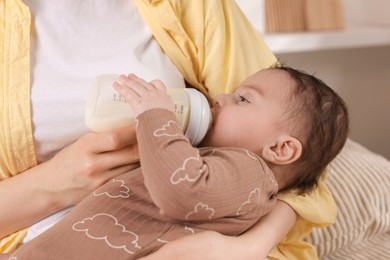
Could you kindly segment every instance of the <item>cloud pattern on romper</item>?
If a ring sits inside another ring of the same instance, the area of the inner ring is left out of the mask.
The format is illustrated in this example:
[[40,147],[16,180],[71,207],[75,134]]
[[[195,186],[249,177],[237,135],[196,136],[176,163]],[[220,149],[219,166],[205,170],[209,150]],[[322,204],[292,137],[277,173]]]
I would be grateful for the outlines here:
[[182,131],[180,127],[177,122],[173,121],[174,120],[169,120],[167,123],[160,128],[154,131],[153,135],[156,137],[169,136],[178,136]]
[[252,191],[251,191],[249,195],[247,200],[244,202],[242,204],[239,208],[236,213],[236,215],[244,214],[249,211],[250,211],[252,206],[259,203],[256,201],[259,201],[261,196],[261,192],[260,188],[256,188]]
[[195,234],[195,232],[193,228],[186,226],[183,228],[187,231],[191,232],[191,234]]
[[214,213],[214,209],[210,207],[206,204],[200,202],[195,205],[194,210],[190,212],[186,215],[185,219],[189,220],[204,219],[206,215],[207,219],[211,219],[213,217]]
[[118,221],[113,215],[105,213],[99,213],[89,218],[85,218],[84,220],[74,223],[73,230],[80,232],[84,232],[90,238],[94,240],[102,240],[110,247],[116,249],[124,249],[127,253],[132,254],[136,251],[141,248],[138,243],[138,235],[126,229],[122,224],[118,223]]
[[98,196],[105,195],[111,198],[129,198],[130,194],[130,188],[124,184],[124,181],[120,180],[113,179],[110,181],[114,184],[110,185],[109,189],[103,191],[99,190],[98,190],[93,193],[94,196]]
[[257,160],[259,159],[255,156],[257,155],[255,155],[251,152],[245,149],[247,155],[251,158],[255,160]]
[[183,162],[182,166],[177,169],[173,172],[171,176],[170,181],[172,184],[176,185],[183,181],[194,182],[197,180],[206,169],[206,165],[202,165],[199,169],[200,158],[199,154],[197,157],[189,157]]
[[[195,230],[193,228],[186,226],[183,227],[183,231],[182,233],[186,235],[191,235],[195,234]],[[169,242],[173,240],[168,240],[160,238],[157,238],[156,241],[163,244],[169,243]],[[163,235],[167,235],[165,234],[167,233],[163,234]]]

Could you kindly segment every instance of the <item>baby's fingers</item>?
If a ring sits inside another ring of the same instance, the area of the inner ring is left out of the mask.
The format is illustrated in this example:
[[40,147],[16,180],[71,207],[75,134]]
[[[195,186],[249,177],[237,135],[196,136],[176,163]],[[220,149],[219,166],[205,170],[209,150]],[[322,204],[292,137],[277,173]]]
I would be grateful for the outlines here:
[[129,83],[133,87],[141,88],[142,90],[151,91],[156,90],[155,86],[152,84],[139,77],[134,74],[130,73],[127,77],[126,83]]
[[132,104],[139,101],[140,99],[140,95],[131,88],[127,87],[124,86],[116,82],[113,83],[113,88],[122,96],[126,99],[126,101],[131,103]]
[[160,80],[154,80],[149,83],[152,84],[157,90],[161,92],[166,93],[167,88],[166,87],[164,83]]

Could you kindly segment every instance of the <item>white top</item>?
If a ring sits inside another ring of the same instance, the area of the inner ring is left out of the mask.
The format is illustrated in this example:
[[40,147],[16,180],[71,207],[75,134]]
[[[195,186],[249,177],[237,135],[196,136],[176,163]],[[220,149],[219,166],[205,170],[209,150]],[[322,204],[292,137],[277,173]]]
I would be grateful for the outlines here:
[[38,161],[42,162],[48,160],[58,151],[88,131],[84,122],[84,113],[87,90],[96,76],[109,73],[122,74],[127,74],[131,72],[147,80],[160,79],[169,87],[185,87],[183,78],[175,66],[163,52],[144,23],[133,1],[129,0],[102,1],[96,0],[75,0],[59,1],[27,0],[26,4],[30,7],[33,19],[31,58],[32,66],[31,74],[32,82],[32,116],[34,131],[35,147]]
[[[102,1],[96,0],[68,0],[64,1],[24,0],[32,12],[31,55],[31,81],[32,116],[36,154],[39,162],[43,162],[53,157],[55,153],[76,140],[88,130],[85,125],[84,118],[86,95],[91,84],[96,76],[109,73],[122,74],[134,73],[147,80],[160,79],[169,87],[185,87],[183,78],[176,67],[160,48],[140,16],[133,1],[129,0]],[[43,232],[62,217],[70,209],[67,209],[37,223],[30,228],[25,241],[26,242]]]

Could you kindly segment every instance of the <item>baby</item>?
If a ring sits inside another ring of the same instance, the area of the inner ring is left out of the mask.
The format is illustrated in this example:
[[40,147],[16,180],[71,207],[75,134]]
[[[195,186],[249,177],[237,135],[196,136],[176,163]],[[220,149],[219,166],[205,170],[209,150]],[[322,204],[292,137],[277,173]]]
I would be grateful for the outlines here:
[[238,235],[246,231],[274,207],[277,193],[293,189],[300,194],[310,192],[315,186],[324,169],[342,148],[347,138],[349,122],[347,109],[342,99],[323,82],[315,77],[289,67],[281,66],[260,71],[251,76],[238,87],[233,94],[221,94],[214,98],[212,110],[213,124],[198,148],[192,147],[180,128],[173,112],[173,102],[161,81],[146,82],[132,74],[120,77],[120,83],[114,83],[114,87],[131,105],[135,114],[141,166],[108,182],[80,203],[62,220],[53,227],[27,244],[21,247],[12,255],[18,259],[134,259],[147,255],[172,240],[209,229],[228,235]]

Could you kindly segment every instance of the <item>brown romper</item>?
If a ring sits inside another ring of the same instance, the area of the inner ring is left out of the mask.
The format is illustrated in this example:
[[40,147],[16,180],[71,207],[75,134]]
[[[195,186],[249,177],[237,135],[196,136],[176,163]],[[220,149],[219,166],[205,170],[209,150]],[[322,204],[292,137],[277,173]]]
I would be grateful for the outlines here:
[[81,202],[63,219],[47,231],[20,248],[11,255],[17,260],[52,259],[135,259],[155,251],[167,242],[205,230],[214,230],[226,235],[238,235],[246,231],[274,207],[276,200],[277,184],[272,173],[263,160],[250,151],[239,148],[194,148],[190,144],[180,128],[173,113],[162,109],[155,109],[144,112],[137,119],[137,137],[139,145],[141,167],[119,176],[106,183]]

